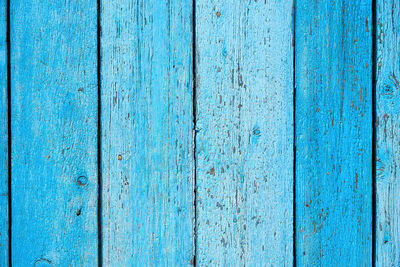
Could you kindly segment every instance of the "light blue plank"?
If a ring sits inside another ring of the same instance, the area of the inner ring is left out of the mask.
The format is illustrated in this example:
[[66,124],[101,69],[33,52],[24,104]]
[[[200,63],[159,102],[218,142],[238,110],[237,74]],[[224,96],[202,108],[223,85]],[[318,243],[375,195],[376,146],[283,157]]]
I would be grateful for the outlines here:
[[298,266],[371,266],[372,252],[372,168],[371,164],[372,146],[372,45],[371,18],[372,4],[370,0],[356,2],[348,0],[336,1],[298,0],[296,7],[296,38],[295,42],[296,82],[296,211],[296,253]]
[[197,157],[198,213],[197,225],[198,239],[196,260],[199,266],[292,266],[293,218],[293,90],[292,1],[265,1],[197,0],[196,5],[197,134],[196,139]]
[[7,24],[6,20],[7,12],[7,5],[6,0],[0,0],[0,266],[8,266],[8,212],[8,136],[7,93],[7,49],[6,40]]
[[400,170],[400,78],[400,3],[396,0],[377,0],[377,87],[376,91],[377,99],[376,103],[377,107],[377,170],[376,215],[377,213],[376,234],[376,266],[400,266],[400,180],[399,174]]
[[12,140],[12,266],[97,266],[97,260],[97,107],[97,55],[96,51],[97,13],[95,0],[85,1],[37,0],[25,1],[11,0],[11,68]]
[[102,0],[101,5],[101,20],[102,34],[101,41],[102,135],[102,145],[103,205],[102,211],[103,261],[104,266],[187,266],[193,262],[194,252],[194,185],[192,75],[192,1],[120,0],[112,1]]

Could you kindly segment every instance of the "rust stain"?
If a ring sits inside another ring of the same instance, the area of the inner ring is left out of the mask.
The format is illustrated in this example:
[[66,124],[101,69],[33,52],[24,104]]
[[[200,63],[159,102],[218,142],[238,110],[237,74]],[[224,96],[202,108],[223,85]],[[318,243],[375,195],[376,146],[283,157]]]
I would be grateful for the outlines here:
[[355,180],[356,188],[357,188],[358,179],[358,175],[356,172],[355,176]]

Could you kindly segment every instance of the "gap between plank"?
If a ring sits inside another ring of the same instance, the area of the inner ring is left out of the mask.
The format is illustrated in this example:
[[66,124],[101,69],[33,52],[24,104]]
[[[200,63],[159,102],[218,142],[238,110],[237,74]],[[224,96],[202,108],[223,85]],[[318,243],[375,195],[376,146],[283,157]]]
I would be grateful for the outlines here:
[[376,64],[377,54],[376,47],[377,43],[376,28],[376,9],[377,7],[376,0],[372,0],[372,58],[371,56],[372,62],[372,160],[372,175],[372,200],[371,198],[372,215],[372,266],[375,267],[376,263],[376,79]]
[[196,1],[192,0],[192,80],[193,84],[192,86],[193,90],[192,94],[193,130],[193,148],[194,170],[194,238],[194,248],[193,265],[197,267],[197,259],[198,245],[197,247],[198,232],[197,221],[198,223],[197,196],[197,154],[196,156],[197,149],[196,145],[197,129],[197,106],[196,99],[197,95],[196,90],[197,90],[196,75],[196,7]]
[[102,190],[102,149],[102,140],[101,135],[102,131],[101,116],[101,23],[101,0],[97,0],[97,93],[98,97],[97,110],[98,123],[97,136],[97,156],[98,178],[98,202],[97,213],[98,235],[98,266],[102,267]]
[[293,260],[293,266],[295,267],[297,266],[296,257],[297,259],[296,252],[297,249],[296,244],[296,77],[295,73],[296,69],[296,29],[296,0],[293,0],[292,16],[293,20],[293,38],[292,44],[293,48],[293,79],[293,108],[293,165],[293,220]]
[[7,59],[7,119],[8,141],[8,261],[9,267],[13,266],[12,265],[12,244],[11,240],[12,236],[12,205],[11,200],[12,202],[11,193],[12,193],[11,188],[11,166],[12,168],[11,160],[12,156],[11,155],[12,144],[11,121],[11,50],[11,46],[10,35],[11,37],[10,28],[11,30],[10,23],[10,0],[7,0],[6,7],[6,37]]

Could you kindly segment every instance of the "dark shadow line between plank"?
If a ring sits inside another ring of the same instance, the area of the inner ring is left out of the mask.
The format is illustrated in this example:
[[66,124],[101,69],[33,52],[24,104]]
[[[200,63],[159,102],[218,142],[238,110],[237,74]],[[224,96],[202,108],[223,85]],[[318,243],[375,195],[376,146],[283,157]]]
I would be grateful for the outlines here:
[[98,266],[102,267],[102,259],[103,261],[102,252],[102,193],[103,189],[102,176],[102,140],[101,136],[102,132],[101,113],[102,109],[101,108],[101,0],[97,0],[97,93],[98,97],[97,110],[97,116],[98,120],[97,124],[97,157],[98,179],[98,198],[97,209],[98,239]]
[[375,267],[376,265],[376,107],[376,84],[377,78],[376,67],[377,53],[376,46],[377,48],[376,23],[377,22],[376,15],[376,9],[377,7],[376,0],[372,0],[372,58],[371,56],[372,64],[372,152],[372,167],[371,165],[372,171],[371,177],[372,179],[372,197],[371,201],[372,213],[372,256],[371,254],[372,262],[372,266]]
[[10,15],[10,0],[7,0],[6,7],[6,36],[7,58],[7,116],[8,146],[8,263],[9,267],[13,266],[12,265],[12,244],[11,240],[12,236],[12,197],[11,192],[12,194],[11,177],[12,179],[11,170],[12,165],[11,163],[12,155],[11,151],[12,147],[12,142],[11,119],[11,43],[10,36],[11,38]]
[[296,267],[297,265],[297,257],[296,252],[297,248],[296,243],[296,203],[296,0],[293,0],[292,17],[292,34],[293,42],[292,40],[293,52],[293,56],[292,61],[293,66],[292,80],[293,84],[292,88],[293,92],[293,146],[293,189],[292,187],[293,193],[293,227],[293,253],[293,266]]
[[193,265],[197,267],[198,237],[198,228],[197,224],[198,222],[197,191],[197,141],[196,143],[197,137],[197,91],[196,68],[196,0],[192,0],[192,91],[192,109],[193,115],[192,113],[193,121],[193,149],[194,171],[194,238],[194,248]]

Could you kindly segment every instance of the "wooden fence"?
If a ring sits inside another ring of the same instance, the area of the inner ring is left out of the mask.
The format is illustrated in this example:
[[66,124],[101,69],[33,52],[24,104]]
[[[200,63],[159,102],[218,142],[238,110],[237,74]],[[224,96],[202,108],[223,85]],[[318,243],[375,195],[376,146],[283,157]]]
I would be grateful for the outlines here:
[[0,266],[363,266],[400,266],[400,3],[395,0],[188,0],[0,0]]

